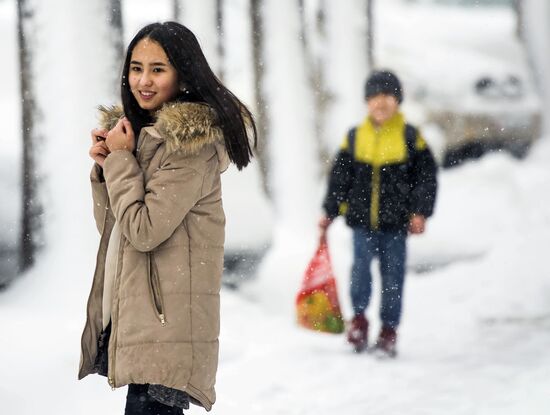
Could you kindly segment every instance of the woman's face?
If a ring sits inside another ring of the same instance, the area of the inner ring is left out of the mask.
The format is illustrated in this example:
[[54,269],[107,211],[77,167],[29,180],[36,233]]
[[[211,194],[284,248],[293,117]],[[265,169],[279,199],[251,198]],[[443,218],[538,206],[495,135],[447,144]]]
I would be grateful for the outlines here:
[[137,43],[132,52],[128,78],[131,91],[141,108],[150,111],[158,110],[163,104],[173,99],[179,93],[178,77],[177,72],[170,62],[163,48],[156,42],[148,38],[144,38]]

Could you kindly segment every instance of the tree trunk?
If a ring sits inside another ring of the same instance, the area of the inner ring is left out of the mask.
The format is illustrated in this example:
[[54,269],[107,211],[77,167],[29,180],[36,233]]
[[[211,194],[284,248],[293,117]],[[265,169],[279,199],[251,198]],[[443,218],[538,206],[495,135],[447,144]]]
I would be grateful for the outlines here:
[[41,222],[40,217],[42,210],[37,191],[39,178],[36,164],[36,157],[41,139],[35,131],[36,119],[38,118],[32,66],[33,62],[32,51],[36,27],[34,12],[28,0],[18,0],[18,31],[22,110],[23,170],[22,185],[22,218],[20,244],[20,270],[25,270],[32,266],[35,260],[35,254],[40,244],[41,234]]
[[325,160],[328,156],[323,138],[324,134],[324,123],[326,112],[326,106],[329,99],[325,84],[325,75],[322,68],[322,50],[325,45],[325,3],[323,0],[312,3],[304,0],[299,0],[300,17],[301,23],[300,35],[304,56],[304,60],[310,88],[314,91],[313,95],[315,108],[314,114],[315,120],[315,135],[317,143],[318,155],[319,160]]
[[374,27],[373,8],[374,0],[366,0],[367,2],[366,6],[367,16],[366,23],[367,21],[367,66],[371,68],[375,68],[375,59],[374,54],[375,56],[374,43]]
[[300,17],[299,0],[265,0],[261,11],[264,31],[263,59],[269,70],[264,73],[262,87],[268,104],[266,114],[269,118],[268,142],[270,185],[279,223],[293,232],[305,231],[315,218],[317,210],[315,203],[318,180],[318,160],[316,156],[317,146],[315,136],[314,96],[309,77],[304,42],[300,40],[300,34],[303,30]]
[[218,70],[218,74],[219,78],[223,81],[225,77],[224,64],[225,59],[224,40],[224,12],[223,14],[224,0],[216,0],[216,15],[217,43],[217,53],[219,65]]
[[182,0],[173,0],[173,17],[174,21],[181,21],[182,19],[183,13],[183,9]]
[[110,14],[110,24],[112,28],[113,36],[113,42],[115,50],[118,56],[121,56],[120,60],[122,63],[122,58],[124,54],[123,28],[122,9],[121,0],[109,0]]
[[328,94],[328,99],[323,129],[325,144],[328,152],[331,156],[340,144],[349,128],[361,121],[365,117],[364,94],[364,83],[368,73],[368,50],[367,25],[364,16],[367,9],[367,0],[348,0],[344,2],[326,1],[325,8],[326,42],[323,54],[323,64],[324,80]]
[[266,113],[269,118],[268,145],[269,163],[269,182],[274,214],[273,239],[269,250],[263,260],[259,273],[263,281],[262,286],[266,292],[262,300],[281,309],[292,310],[293,294],[285,288],[297,282],[315,246],[320,199],[319,164],[315,131],[314,98],[308,76],[303,43],[300,39],[301,26],[298,0],[264,0],[261,12],[263,20],[263,60],[267,69],[263,75],[262,89],[267,101]]
[[256,156],[259,162],[263,180],[264,190],[269,197],[270,195],[268,183],[269,181],[269,173],[266,146],[267,131],[269,127],[266,111],[266,99],[262,87],[264,76],[264,53],[263,49],[264,47],[263,24],[261,11],[263,0],[250,0],[250,19],[252,23],[252,49],[254,68],[254,84],[257,128],[258,130],[258,143],[256,151]]
[[[80,6],[67,0],[57,0],[48,6],[36,0],[18,0],[18,30],[22,109],[23,167],[22,186],[22,218],[20,242],[20,263],[23,270],[33,265],[38,248],[49,241],[44,237],[54,235],[51,222],[41,222],[42,211],[51,212],[53,203],[44,204],[42,199],[49,197],[47,188],[61,172],[74,167],[74,163],[81,166],[80,157],[87,159],[87,148],[81,149],[81,145],[88,142],[88,132],[82,137],[85,141],[75,140],[75,131],[66,131],[80,120],[82,126],[89,122],[86,112],[101,102],[110,102],[119,95],[120,67],[122,60],[122,21],[120,0],[105,0],[101,3],[90,3]],[[55,88],[62,96],[51,96],[51,80],[56,76],[63,80]],[[52,152],[61,159],[64,152],[70,154],[61,164],[52,166]],[[100,84],[86,84],[86,93],[82,94],[82,78],[92,82],[96,79],[102,79]],[[82,105],[86,98],[94,96],[100,100]],[[65,13],[54,14],[50,11],[56,7],[64,9]],[[43,180],[43,171],[48,171],[48,181]],[[63,48],[57,56],[59,50],[51,46],[56,44]],[[37,67],[38,63],[46,61],[49,65]],[[58,118],[63,113],[66,119],[63,123]],[[82,9],[86,10],[82,17],[78,14]],[[49,86],[49,94],[45,92],[45,85]],[[99,66],[89,62],[100,62]],[[56,124],[53,130],[52,123]]]
[[525,41],[524,24],[523,1],[521,0],[513,0],[513,8],[516,14],[516,33],[519,38],[523,41]]
[[109,8],[109,21],[112,35],[111,40],[115,55],[114,62],[116,66],[113,72],[114,76],[113,83],[114,88],[113,90],[118,92],[120,88],[120,79],[119,73],[122,67],[125,51],[123,31],[123,24],[121,0],[110,0],[106,3]]

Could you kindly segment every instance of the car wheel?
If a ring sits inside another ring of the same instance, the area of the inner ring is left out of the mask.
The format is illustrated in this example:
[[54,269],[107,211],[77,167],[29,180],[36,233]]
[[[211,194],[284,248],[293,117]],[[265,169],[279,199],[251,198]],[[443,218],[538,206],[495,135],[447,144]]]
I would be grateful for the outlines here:
[[507,149],[512,156],[517,159],[524,159],[528,154],[532,143],[528,141],[524,141],[520,142],[514,142],[507,144]]

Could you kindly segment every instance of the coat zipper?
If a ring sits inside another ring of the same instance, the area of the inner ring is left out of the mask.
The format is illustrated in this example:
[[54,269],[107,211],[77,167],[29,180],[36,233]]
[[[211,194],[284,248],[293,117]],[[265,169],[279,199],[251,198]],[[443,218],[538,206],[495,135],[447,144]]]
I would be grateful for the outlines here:
[[152,252],[149,252],[147,256],[148,258],[149,282],[150,290],[152,299],[152,303],[158,318],[160,321],[163,328],[166,324],[164,309],[164,305],[158,272],[157,265]]
[[117,320],[119,308],[119,293],[121,266],[120,266],[124,240],[124,236],[121,235],[121,238],[119,244],[117,256],[117,266],[115,278],[115,287],[113,292],[116,296],[116,308],[113,308],[111,314],[111,335],[110,344],[113,350],[112,356],[110,356],[110,361],[108,367],[108,382],[114,392],[116,385],[115,371],[116,359],[117,324]]
[[[151,251],[147,253],[148,267],[148,273],[150,289],[152,297],[153,306],[158,317],[163,327],[166,325],[166,321],[164,311],[164,305],[162,296],[161,292],[160,281],[158,275],[158,270],[154,259],[154,255]],[[139,142],[138,153],[138,157],[141,164],[141,151],[144,141],[142,136]]]
[[372,230],[378,230],[380,193],[380,166],[378,158],[379,136],[378,130],[375,133],[375,141],[374,156],[372,166],[371,198],[370,213],[370,224]]
[[373,166],[372,181],[370,215],[371,230],[378,230],[379,222],[378,224],[379,214],[379,210],[380,188],[380,166]]

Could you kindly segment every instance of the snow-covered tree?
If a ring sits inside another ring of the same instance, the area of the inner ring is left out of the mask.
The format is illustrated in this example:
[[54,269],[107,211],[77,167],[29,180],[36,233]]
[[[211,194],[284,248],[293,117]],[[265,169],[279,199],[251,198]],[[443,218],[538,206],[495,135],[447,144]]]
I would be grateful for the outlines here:
[[176,21],[181,21],[182,16],[183,12],[183,5],[181,0],[172,0],[173,18]]
[[267,185],[268,179],[268,166],[266,146],[267,129],[266,98],[262,87],[264,76],[264,41],[261,8],[262,0],[250,0],[251,39],[254,75],[255,111],[258,133],[259,136],[256,155],[260,164],[265,186],[264,189],[269,196],[269,190]]
[[337,147],[341,142],[347,130],[363,118],[365,114],[363,88],[368,72],[369,64],[368,59],[367,20],[367,0],[349,0],[342,2],[326,1],[324,9],[326,45],[323,52],[323,74],[324,84],[328,94],[328,100],[323,127],[325,144],[330,153],[334,152]]
[[368,64],[371,68],[375,66],[375,60],[374,55],[375,57],[374,44],[374,24],[375,24],[373,11],[374,5],[374,0],[366,0],[366,12],[367,34],[367,60]]
[[[108,39],[109,44],[107,46],[113,50],[115,58],[114,59],[115,68],[121,68],[124,56],[125,49],[123,33],[123,21],[121,0],[110,0],[105,3],[108,8],[108,12],[111,36]],[[119,71],[115,71],[113,78],[115,88],[118,88],[120,79],[119,78]]]
[[[238,91],[239,98],[255,112],[256,108],[254,88],[254,83],[253,32],[251,13],[253,3],[257,1],[245,0],[217,0],[221,7],[218,13],[220,15],[219,20],[223,20],[222,24],[220,48],[223,52],[225,79],[230,83],[229,87],[233,90]],[[231,24],[231,22],[239,22],[239,24]],[[227,26],[224,22],[228,22]]]
[[[37,247],[43,245],[50,250],[59,239],[70,238],[76,249],[84,240],[81,226],[83,215],[88,214],[89,201],[73,196],[72,186],[86,186],[89,162],[88,149],[90,142],[89,130],[95,125],[94,112],[97,104],[114,102],[119,92],[121,28],[112,14],[114,5],[112,0],[97,2],[76,3],[70,0],[52,0],[47,3],[36,0],[22,0],[18,2],[19,26],[21,88],[23,111],[24,170],[23,177],[23,213],[21,255],[23,268],[28,268],[35,260]],[[52,198],[56,188],[65,188],[67,197],[60,201]]]
[[[302,31],[298,0],[265,0],[261,7],[263,27],[264,74],[262,87],[265,94],[268,129],[267,144],[269,168],[269,179],[275,219],[273,240],[272,245],[264,260],[260,274],[268,288],[264,288],[275,303],[290,305],[293,293],[281,292],[287,285],[280,280],[289,278],[297,284],[314,246],[317,219],[319,215],[318,200],[318,163],[315,130],[313,93],[308,78],[304,45],[300,38]],[[291,257],[298,256],[298,260],[287,261]]]
[[35,63],[33,51],[36,41],[37,30],[36,13],[33,0],[18,0],[18,28],[21,96],[22,112],[23,165],[22,192],[22,216],[20,250],[20,265],[23,271],[33,265],[36,251],[41,242],[40,231],[41,226],[40,215],[42,209],[37,190],[40,176],[37,165],[37,159],[41,138],[36,126],[40,114],[36,105],[35,71]]
[[326,151],[323,147],[324,125],[324,121],[326,114],[326,107],[328,100],[328,96],[324,81],[323,60],[325,45],[325,1],[313,0],[300,0],[300,9],[302,32],[300,36],[304,47],[306,64],[306,69],[310,85],[314,92],[315,112],[315,127],[316,137],[320,144],[318,147],[320,152],[319,157],[322,159],[326,158]]
[[219,78],[223,80],[225,73],[225,44],[223,40],[224,36],[225,27],[224,22],[224,13],[226,9],[225,4],[225,0],[216,0],[216,20],[217,42],[217,46],[218,66],[217,70]]
[[[37,248],[44,243],[42,234],[43,220],[42,212],[48,218],[46,206],[50,207],[46,179],[52,176],[52,169],[59,170],[71,164],[66,162],[61,166],[46,166],[44,155],[54,153],[61,154],[60,149],[70,147],[67,137],[62,134],[64,122],[68,115],[64,110],[64,103],[51,101],[59,99],[59,94],[67,90],[74,94],[70,110],[84,111],[85,107],[74,106],[74,103],[83,101],[92,89],[112,103],[117,95],[122,57],[122,18],[119,0],[105,0],[84,6],[76,6],[68,0],[53,0],[47,5],[36,0],[18,0],[18,22],[20,59],[23,145],[23,193],[21,237],[21,265],[24,270],[34,263]],[[89,82],[82,82],[90,68],[94,68],[99,77],[90,79],[101,79],[105,84],[95,87]],[[87,36],[81,36],[84,29],[88,30]],[[69,160],[74,159],[74,155],[69,153]],[[88,144],[86,135],[82,143]],[[88,60],[82,56],[92,56]],[[65,140],[56,143],[57,139]]]

